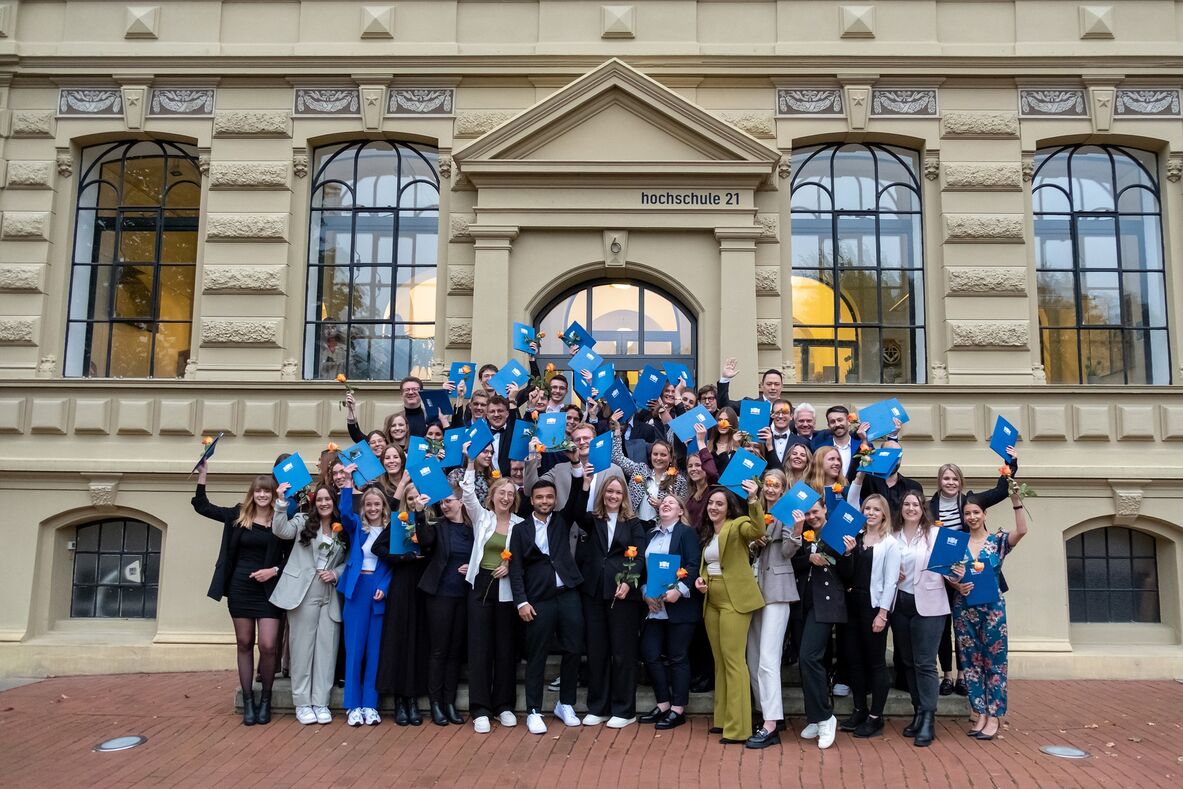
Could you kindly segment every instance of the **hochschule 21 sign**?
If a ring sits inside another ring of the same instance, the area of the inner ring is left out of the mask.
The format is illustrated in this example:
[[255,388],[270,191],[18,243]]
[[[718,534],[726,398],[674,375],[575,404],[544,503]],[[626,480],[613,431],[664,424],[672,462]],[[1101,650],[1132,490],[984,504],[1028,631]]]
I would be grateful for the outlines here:
[[722,190],[671,190],[649,191],[641,190],[640,195],[640,206],[648,207],[741,207],[742,192]]

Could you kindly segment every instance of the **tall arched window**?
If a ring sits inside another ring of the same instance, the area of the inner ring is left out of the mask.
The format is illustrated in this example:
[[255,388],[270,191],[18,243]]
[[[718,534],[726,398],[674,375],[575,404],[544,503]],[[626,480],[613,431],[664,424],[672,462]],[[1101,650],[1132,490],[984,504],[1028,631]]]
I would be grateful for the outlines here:
[[71,616],[82,618],[156,618],[162,537],[160,529],[138,520],[117,518],[90,523],[77,527],[74,543],[74,563],[71,596]]
[[[683,363],[695,371],[696,357],[696,336],[694,319],[678,302],[655,287],[634,281],[601,281],[582,285],[560,296],[539,313],[534,325],[545,333],[539,355],[539,364],[553,362],[559,370],[565,370],[568,355],[559,337],[572,321],[577,321],[591,332],[597,341],[593,349],[622,374],[639,372],[647,363],[660,369],[666,360]],[[634,384],[636,375],[626,376]]]
[[72,377],[182,377],[189,356],[201,186],[196,154],[192,147],[157,141],[132,141],[90,147],[83,151],[76,214],[64,373]]
[[1156,542],[1154,536],[1141,531],[1120,527],[1107,527],[1089,530],[1068,540],[1066,544],[1070,622],[1128,622],[1157,623],[1160,619]]
[[304,378],[331,378],[342,372],[350,378],[392,380],[411,374],[428,374],[434,353],[439,211],[438,152],[424,146],[382,141],[332,145],[316,150],[311,194]]
[[1171,383],[1165,295],[1164,259],[1156,157],[1150,152],[1127,148],[1087,145],[1045,149],[1036,154],[1032,191],[1042,360],[1049,383],[1155,384]]
[[892,146],[873,144],[830,144],[794,150],[791,199],[794,347],[797,369],[803,381],[822,383],[923,383],[926,369],[923,288],[922,211],[918,152]]

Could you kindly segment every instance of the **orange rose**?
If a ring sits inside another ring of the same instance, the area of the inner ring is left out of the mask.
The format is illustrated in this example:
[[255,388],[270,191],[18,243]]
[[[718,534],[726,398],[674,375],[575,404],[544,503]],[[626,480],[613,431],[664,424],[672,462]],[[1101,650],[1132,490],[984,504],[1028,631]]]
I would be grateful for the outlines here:
[[545,366],[545,371],[549,373],[553,372],[557,369],[553,363],[547,363],[546,368]]
[[209,436],[204,436],[201,442],[203,446],[210,446],[213,442],[213,438]]
[[537,421],[538,417],[538,412],[537,410],[533,410],[532,412],[531,410],[531,418],[535,421]]
[[984,570],[984,563],[980,561],[975,561],[972,566],[974,571],[979,573]]
[[339,450],[339,446],[333,442],[328,442],[326,449],[331,452],[335,452]]
[[802,536],[805,541],[811,543],[816,541],[816,533],[812,530],[807,530],[803,532]]
[[637,557],[638,553],[636,546],[628,546],[624,552],[624,556],[629,559],[634,559]]
[[683,580],[689,575],[688,571],[684,568],[679,567],[676,573],[676,578],[679,580]]
[[641,474],[637,474],[633,476],[633,482],[640,484],[640,483],[644,483],[645,479]]
[[463,365],[459,370],[462,375],[466,375],[471,372],[471,368],[467,365]]
[[786,414],[790,413],[790,408],[786,406],[782,405],[776,408],[776,414]]
[[338,522],[334,522],[331,527],[332,533],[340,533],[343,529],[342,524]]
[[872,447],[868,444],[864,442],[860,446],[860,452],[867,453],[872,452]]
[[837,495],[842,493],[844,489],[842,485],[838,483],[834,483],[831,487],[832,492]]
[[400,512],[397,517],[399,521],[404,523],[408,522],[409,518],[407,512]]
[[545,332],[538,332],[536,336],[538,340],[545,338],[546,335]]
[[764,517],[764,522],[767,526],[768,525],[772,523],[774,519],[772,518],[774,517],[769,514],[765,514]]
[[494,469],[491,473],[491,478],[496,480],[501,478],[501,474],[499,470]]
[[852,412],[848,414],[848,423],[858,424],[859,420],[858,414],[856,412]]
[[678,473],[677,468],[671,467],[667,470],[666,475],[669,477],[676,477]]
[[337,382],[342,384],[346,383],[347,379],[343,373],[339,373],[336,377]]
[[943,521],[939,520],[935,520],[937,521],[934,521],[934,526],[939,527],[943,527]]
[[999,467],[999,472],[1001,476],[1006,477],[1012,477],[1012,471],[1010,465],[1004,464]]
[[507,549],[503,549],[500,554],[501,561],[509,561],[512,557],[512,553]]
[[729,420],[725,419],[720,419],[722,420],[718,420],[718,424],[717,426],[719,430],[729,430],[730,426]]

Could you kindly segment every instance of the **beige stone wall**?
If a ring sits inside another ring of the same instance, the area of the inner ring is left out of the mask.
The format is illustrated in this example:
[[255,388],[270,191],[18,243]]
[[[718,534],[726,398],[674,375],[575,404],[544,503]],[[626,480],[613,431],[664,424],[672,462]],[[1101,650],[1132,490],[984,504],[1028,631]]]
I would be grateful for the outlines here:
[[[1039,490],[1032,536],[1010,560],[1012,651],[1016,676],[1168,676],[1183,667],[1178,442],[1183,439],[1183,398],[1178,387],[1048,387],[1039,360],[1029,181],[1031,156],[1048,143],[1093,141],[1134,145],[1157,153],[1167,261],[1183,259],[1179,174],[1183,167],[1183,119],[1118,111],[1122,90],[1178,90],[1183,83],[1183,4],[1160,0],[1089,5],[1061,0],[842,2],[659,0],[619,4],[557,0],[530,2],[167,2],[151,5],[23,0],[0,3],[0,464],[0,504],[10,512],[11,571],[0,584],[0,669],[53,671],[226,665],[230,636],[224,608],[203,597],[217,544],[214,527],[191,514],[187,473],[202,433],[228,431],[213,468],[216,498],[229,504],[278,451],[301,449],[307,458],[344,430],[337,385],[302,382],[310,162],[318,145],[352,139],[405,139],[439,147],[442,167],[435,369],[456,359],[504,360],[512,321],[526,320],[572,284],[610,274],[657,284],[680,300],[698,322],[699,377],[710,379],[724,355],[741,358],[740,393],[753,390],[757,369],[783,367],[795,400],[864,404],[893,393],[911,410],[907,466],[928,485],[939,463],[956,459],[982,486],[997,464],[983,444],[996,413],[1015,421],[1024,432],[1023,472]],[[904,388],[799,386],[793,366],[788,156],[795,147],[837,140],[889,142],[922,152],[928,385]],[[181,381],[62,380],[74,210],[82,151],[91,144],[129,138],[169,139],[195,146],[204,169],[191,361]],[[149,624],[69,621],[67,531],[106,513],[136,515],[166,530],[158,618]],[[1062,541],[1082,528],[1116,522],[1151,531],[1158,539],[1162,626],[1069,626]],[[674,210],[641,206],[641,190],[735,190],[740,200],[732,207]],[[162,116],[152,104],[158,91],[214,89],[210,112]],[[450,111],[389,110],[392,90],[446,91]],[[780,104],[781,92],[834,91],[842,110],[802,113]],[[375,424],[399,402],[390,385],[363,386],[362,423]],[[1167,266],[1173,369],[1178,378],[1183,283]],[[358,109],[316,114],[296,96],[303,90],[344,91]],[[97,90],[120,110],[62,108],[63,90]],[[1023,102],[1020,91],[1067,92],[1069,109],[1050,114]],[[904,107],[901,94],[933,91],[934,107]],[[606,230],[625,242],[618,260],[607,250]]]

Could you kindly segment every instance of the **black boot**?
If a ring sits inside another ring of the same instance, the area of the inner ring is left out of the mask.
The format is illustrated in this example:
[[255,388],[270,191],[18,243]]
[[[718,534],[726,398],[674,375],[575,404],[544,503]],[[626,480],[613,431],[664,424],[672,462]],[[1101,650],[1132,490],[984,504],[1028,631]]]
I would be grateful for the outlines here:
[[854,732],[867,718],[868,714],[865,709],[860,709],[855,707],[850,716],[843,720],[840,724],[840,730],[844,732]]
[[905,737],[915,737],[916,734],[920,727],[922,714],[919,710],[915,710],[911,723],[904,727],[901,734]]
[[854,736],[860,738],[867,738],[879,736],[882,734],[884,727],[884,720],[882,715],[875,717],[868,716],[854,731]]
[[252,692],[243,692],[243,725],[252,726],[257,723],[257,718],[255,705]]
[[418,699],[415,697],[407,697],[406,702],[406,707],[408,722],[413,726],[420,726],[423,722],[418,705]]
[[444,706],[445,715],[450,723],[458,725],[465,723],[465,718],[457,710],[454,703],[450,703]]
[[915,736],[914,745],[917,747],[927,747],[932,743],[935,737],[935,713],[931,712],[922,712],[920,724]]
[[395,723],[399,726],[405,726],[409,725],[409,718],[406,703],[404,698],[400,696],[395,698]]
[[271,691],[265,691],[261,693],[256,715],[256,722],[260,725],[267,725],[271,720]]
[[433,723],[438,726],[447,726],[449,721],[441,705],[435,701],[431,701],[430,706],[430,712]]

